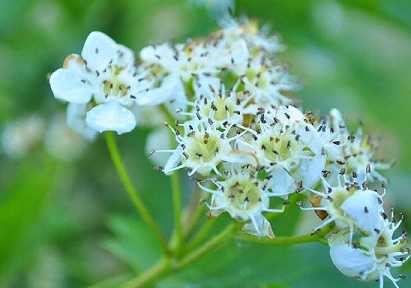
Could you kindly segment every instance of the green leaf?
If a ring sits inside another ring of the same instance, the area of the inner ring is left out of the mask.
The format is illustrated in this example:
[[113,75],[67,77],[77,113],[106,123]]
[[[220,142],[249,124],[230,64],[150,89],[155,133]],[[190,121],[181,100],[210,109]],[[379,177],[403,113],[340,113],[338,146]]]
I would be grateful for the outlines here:
[[113,216],[109,222],[109,227],[113,234],[112,238],[107,239],[103,242],[103,246],[114,255],[123,261],[135,271],[141,271],[146,269],[153,265],[162,255],[161,248],[156,237],[152,235],[150,230],[145,225],[145,224],[133,218],[122,216]]
[[29,253],[23,258],[13,256],[21,250],[33,252],[38,239],[43,236],[44,229],[39,225],[45,206],[48,194],[54,183],[53,176],[56,168],[54,164],[49,162],[42,163],[42,160],[36,157],[32,160],[21,164],[9,188],[1,192],[3,198],[0,204],[0,225],[2,233],[0,233],[0,275],[9,272],[14,269],[18,269],[22,265],[26,264],[28,259],[32,255]]

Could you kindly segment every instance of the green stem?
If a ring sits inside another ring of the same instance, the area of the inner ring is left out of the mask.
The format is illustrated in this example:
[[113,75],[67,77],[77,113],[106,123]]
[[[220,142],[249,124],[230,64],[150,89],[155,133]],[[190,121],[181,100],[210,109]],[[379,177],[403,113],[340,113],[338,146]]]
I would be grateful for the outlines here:
[[190,251],[199,244],[207,237],[208,233],[212,228],[216,222],[218,220],[215,218],[210,218],[212,219],[207,219],[205,223],[200,227],[198,231],[193,238],[190,243],[187,249],[185,250]]
[[200,200],[201,200],[201,193],[196,187],[192,193],[191,200],[188,202],[190,203],[186,210],[185,210],[183,218],[184,225],[184,229],[185,237],[190,237],[190,235],[192,231],[196,226],[199,220],[204,213],[204,204],[203,206]]
[[302,236],[277,237],[272,239],[266,238],[259,238],[249,235],[242,235],[237,237],[237,239],[256,243],[260,244],[277,245],[291,245],[307,243],[316,242],[323,242],[321,241],[332,229],[332,225],[324,228],[316,233],[312,234],[300,235]]
[[[172,272],[176,272],[194,263],[203,257],[203,256],[229,242],[241,226],[238,224],[229,224],[224,230],[197,249],[188,254],[179,261],[173,264],[171,261],[166,259],[162,260],[142,275],[131,281],[124,287],[129,288],[134,288],[147,287],[143,285],[151,284],[163,278]],[[291,245],[317,242],[321,242],[324,236],[328,234],[332,229],[333,225],[331,225],[314,234],[288,237],[279,237],[272,239],[265,239],[248,236],[239,236],[236,238],[243,240],[255,242],[263,244],[278,245]]]
[[238,228],[238,224],[229,224],[224,230],[214,237],[197,249],[190,253],[186,256],[176,265],[176,269],[181,269],[193,263],[198,260],[204,255],[209,252],[217,248],[225,243],[230,240]]
[[190,253],[178,262],[174,263],[169,258],[161,259],[158,263],[148,270],[143,274],[131,280],[121,287],[125,288],[137,288],[146,287],[151,284],[163,278],[172,272],[176,272],[184,268],[200,259],[201,257],[222,245],[232,238],[235,232],[238,228],[238,224],[231,224],[224,229],[224,230],[214,237],[207,242],[202,246]]
[[[178,253],[179,250],[184,240],[184,235],[182,219],[182,190],[179,175],[177,171],[170,175],[171,179],[172,201],[173,201],[174,213],[175,230],[173,235],[171,239],[171,243],[170,244],[174,250]],[[160,109],[164,114],[169,125],[174,126],[175,119],[168,109],[165,105],[161,105]],[[173,136],[170,136],[170,142],[172,145],[176,145],[176,141]]]
[[128,282],[121,286],[121,287],[126,288],[131,288],[146,287],[152,283],[157,279],[166,275],[170,272],[171,272],[171,262],[168,258],[164,258],[143,274],[140,276]]
[[184,240],[184,233],[183,229],[181,211],[182,211],[181,202],[182,204],[181,195],[181,187],[180,183],[179,174],[175,173],[171,175],[171,183],[172,195],[174,211],[175,233],[173,244],[173,248],[178,252],[182,243]]
[[123,162],[117,146],[115,136],[113,132],[104,133],[108,149],[112,160],[119,176],[122,184],[127,192],[133,204],[144,221],[152,231],[155,236],[159,239],[160,243],[165,251],[168,251],[167,245],[161,230],[151,215],[131,181]]

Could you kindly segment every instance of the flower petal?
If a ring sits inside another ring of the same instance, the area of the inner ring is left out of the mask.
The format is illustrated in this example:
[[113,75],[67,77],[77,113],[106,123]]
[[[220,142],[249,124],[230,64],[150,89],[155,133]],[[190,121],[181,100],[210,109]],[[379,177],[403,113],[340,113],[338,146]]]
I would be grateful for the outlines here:
[[259,237],[263,237],[274,238],[274,234],[270,223],[263,215],[259,214],[257,215],[250,215],[250,222],[245,224],[242,229],[245,232],[252,235]]
[[269,183],[269,187],[271,188],[273,194],[277,195],[278,196],[282,196],[287,195],[296,191],[296,187],[294,178],[291,177],[285,169],[281,168],[275,168],[271,173],[272,176]]
[[383,224],[383,220],[380,214],[382,212],[382,208],[379,202],[380,197],[377,192],[369,190],[359,190],[351,196],[342,204],[341,209],[351,218],[355,221],[355,223],[359,228],[368,232],[376,231],[378,235],[378,231],[381,231]]
[[96,131],[88,126],[86,122],[87,104],[79,104],[69,103],[67,110],[66,118],[67,126],[76,132],[83,137],[88,140],[94,140],[97,135]]
[[366,255],[362,250],[353,248],[346,244],[339,244],[335,245],[331,245],[330,249],[330,253],[331,259],[334,264],[339,271],[345,275],[349,277],[357,277],[361,275],[365,272],[371,271],[374,265],[374,261],[371,256]]
[[177,65],[177,61],[178,60],[174,59],[175,53],[171,47],[167,44],[158,45],[154,46],[155,45],[148,46],[142,49],[140,53],[140,58],[145,62],[152,64],[154,63],[163,66],[163,68],[169,71],[175,70]]
[[153,152],[157,150],[167,149],[171,149],[172,146],[170,142],[170,134],[169,136],[170,131],[167,128],[163,127],[155,130],[149,134],[146,141],[145,150],[146,154],[151,156],[148,157],[156,164],[160,166],[164,166],[167,162],[169,157],[168,153]]
[[80,73],[73,69],[60,68],[51,74],[50,79],[50,85],[55,98],[69,102],[74,103],[80,104],[89,102],[92,98],[93,92],[92,88],[86,79],[84,79]]
[[308,188],[312,187],[319,181],[325,166],[326,157],[323,155],[319,155],[312,158],[306,159],[302,159],[295,176],[299,180],[303,182],[303,187]]
[[238,75],[243,75],[247,69],[247,65],[249,56],[249,52],[245,40],[241,39],[233,43],[231,47],[230,48],[230,56],[231,58],[233,63],[234,63],[232,68],[234,72]]
[[115,131],[119,134],[126,133],[131,131],[135,128],[136,124],[136,119],[134,115],[131,111],[124,107],[116,101],[112,101],[107,103],[99,105],[95,107],[88,112],[86,116],[86,121],[89,126],[94,129],[101,133],[105,131]]
[[87,65],[90,69],[100,71],[104,70],[109,64],[109,62],[115,59],[118,48],[118,45],[110,37],[103,33],[95,31],[89,34],[82,49],[81,56],[87,61]]
[[171,174],[173,169],[179,164],[182,158],[182,152],[178,147],[175,152],[171,155],[164,167],[163,171],[166,175],[170,175]]
[[158,105],[166,102],[172,100],[180,101],[185,98],[184,89],[182,82],[178,75],[174,74],[170,74],[170,75],[164,78],[162,83],[160,87],[156,88],[149,89],[148,91],[141,92],[137,94],[136,99],[136,103],[139,105]]

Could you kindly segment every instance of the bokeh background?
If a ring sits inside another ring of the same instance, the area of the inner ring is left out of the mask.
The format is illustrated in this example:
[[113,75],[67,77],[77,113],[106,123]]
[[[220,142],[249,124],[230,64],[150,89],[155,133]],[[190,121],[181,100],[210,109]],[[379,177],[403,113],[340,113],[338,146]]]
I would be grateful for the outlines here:
[[[160,255],[159,249],[133,210],[117,178],[102,139],[86,144],[64,128],[64,105],[55,101],[48,86],[47,75],[59,67],[66,55],[80,50],[89,31],[100,30],[136,51],[148,44],[171,40],[176,41],[207,34],[217,28],[226,0],[93,0],[0,0],[0,130],[3,136],[0,154],[0,287],[112,287],[152,265]],[[330,108],[338,107],[352,123],[364,122],[367,132],[381,137],[381,153],[387,161],[395,158],[397,165],[386,174],[390,179],[388,203],[405,212],[411,212],[411,4],[410,0],[340,1],[306,0],[242,0],[235,3],[235,15],[254,17],[280,35],[287,49],[281,56],[303,85],[298,93],[304,106],[324,116]],[[273,288],[302,287],[376,287],[376,283],[360,283],[344,277],[331,265],[327,247],[317,244],[286,248],[278,248],[240,243],[233,243],[226,251],[212,254],[191,268],[168,278],[160,283],[158,287],[250,287]],[[171,200],[168,179],[155,170],[145,154],[144,147],[150,128],[139,128],[135,132],[120,137],[119,142],[128,167],[145,200],[166,233],[172,230]],[[280,218],[274,226],[277,235],[290,235],[304,229],[299,211],[294,211],[286,217]],[[411,287],[411,279],[402,281],[402,287]],[[410,264],[402,272],[411,271]]]

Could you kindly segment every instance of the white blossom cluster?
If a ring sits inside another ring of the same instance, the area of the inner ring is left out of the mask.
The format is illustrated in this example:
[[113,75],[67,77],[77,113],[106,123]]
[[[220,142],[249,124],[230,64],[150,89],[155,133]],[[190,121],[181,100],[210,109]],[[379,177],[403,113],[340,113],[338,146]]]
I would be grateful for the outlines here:
[[[159,105],[170,110],[177,121],[168,125],[175,139],[176,146],[155,151],[170,153],[162,170],[168,175],[179,169],[187,170],[189,176],[195,176],[199,186],[209,197],[207,204],[213,217],[226,212],[233,218],[244,222],[243,231],[261,237],[275,237],[266,213],[282,213],[290,195],[296,192],[305,195],[313,207],[300,207],[304,210],[314,210],[323,221],[319,229],[332,224],[334,228],[329,239],[332,260],[338,269],[346,275],[364,280],[379,280],[382,288],[385,276],[397,286],[397,279],[392,276],[389,268],[401,266],[410,257],[405,234],[396,237],[394,233],[401,223],[386,215],[383,208],[383,192],[372,189],[386,182],[380,171],[390,166],[375,159],[375,146],[372,140],[359,129],[351,134],[338,110],[332,110],[326,118],[322,119],[297,107],[290,95],[296,86],[286,67],[278,61],[278,53],[282,48],[277,38],[259,30],[257,24],[249,20],[242,23],[228,21],[223,29],[205,38],[190,40],[184,43],[152,45],[142,49],[136,60],[133,52],[99,32],[92,32],[87,39],[80,55],[70,55],[64,62],[64,66],[51,75],[50,84],[55,97],[68,103],[68,125],[89,138],[98,132],[115,131],[119,134],[132,131],[138,123],[144,109],[152,106],[149,120],[158,119]],[[164,134],[157,131],[158,136],[164,138]]]
[[0,134],[1,143],[0,148],[0,152],[13,159],[21,159],[29,155],[38,148],[44,147],[47,153],[51,156],[59,160],[66,161],[71,161],[80,157],[87,147],[89,141],[87,141],[67,126],[65,116],[61,113],[53,115],[50,119],[46,119],[39,114],[33,114],[18,119],[5,125]]

